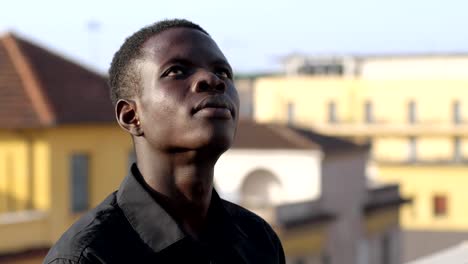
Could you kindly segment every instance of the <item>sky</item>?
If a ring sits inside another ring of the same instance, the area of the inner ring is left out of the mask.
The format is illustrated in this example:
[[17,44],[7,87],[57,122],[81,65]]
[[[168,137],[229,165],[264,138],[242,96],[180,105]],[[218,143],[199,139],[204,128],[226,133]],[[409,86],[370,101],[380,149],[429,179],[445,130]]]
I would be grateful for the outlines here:
[[230,1],[202,0],[181,0],[177,1],[143,0],[122,1],[118,0],[84,0],[78,1],[56,0],[0,0],[0,34],[12,31],[21,36],[75,61],[103,73],[107,70],[113,55],[123,42],[125,38],[142,27],[165,18],[186,18],[199,24],[209,32],[225,54],[236,72],[247,73],[257,73],[281,70],[281,58],[291,53],[318,54],[380,54],[409,53],[468,53],[468,1],[462,0],[298,0],[281,1],[245,0]]

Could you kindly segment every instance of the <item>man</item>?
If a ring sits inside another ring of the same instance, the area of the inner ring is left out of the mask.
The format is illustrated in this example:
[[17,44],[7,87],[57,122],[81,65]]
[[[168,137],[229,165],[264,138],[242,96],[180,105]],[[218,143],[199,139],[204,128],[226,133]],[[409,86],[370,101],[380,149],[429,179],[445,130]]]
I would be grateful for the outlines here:
[[115,55],[109,71],[110,77],[111,95],[119,125],[132,136],[137,160],[118,190],[76,223],[65,233],[47,255],[44,263],[285,263],[284,254],[279,239],[267,223],[249,211],[219,198],[213,187],[213,172],[216,161],[232,144],[238,120],[239,99],[233,83],[232,69],[223,54],[207,32],[197,25],[185,20],[176,20],[163,21],[142,29],[129,37]]

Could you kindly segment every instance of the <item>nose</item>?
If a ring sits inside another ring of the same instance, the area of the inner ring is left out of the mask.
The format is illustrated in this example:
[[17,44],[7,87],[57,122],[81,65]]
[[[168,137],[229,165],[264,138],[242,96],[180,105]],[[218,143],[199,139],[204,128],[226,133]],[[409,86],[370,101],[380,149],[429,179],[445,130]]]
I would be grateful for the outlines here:
[[218,76],[212,72],[208,71],[202,70],[197,73],[195,82],[193,84],[193,90],[196,92],[203,92],[224,93],[226,90],[226,83]]

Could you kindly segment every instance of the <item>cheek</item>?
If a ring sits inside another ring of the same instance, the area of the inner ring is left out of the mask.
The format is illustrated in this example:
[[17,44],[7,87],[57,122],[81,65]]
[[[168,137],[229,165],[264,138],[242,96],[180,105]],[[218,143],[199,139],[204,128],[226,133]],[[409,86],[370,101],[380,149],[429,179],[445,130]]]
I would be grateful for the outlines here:
[[154,94],[151,100],[145,100],[144,105],[142,108],[142,114],[144,118],[142,120],[144,130],[147,138],[153,141],[163,138],[168,140],[175,135],[175,132],[179,131],[187,123],[186,112],[182,102],[175,97],[167,94]]
[[142,111],[146,117],[151,120],[163,120],[173,115],[177,112],[179,107],[181,103],[181,99],[175,94],[170,92],[170,89],[163,87],[153,88],[153,91],[150,93],[144,94],[145,97],[142,101]]
[[230,97],[233,101],[237,109],[238,110],[239,110],[239,106],[240,102],[239,96],[237,90],[234,88],[229,90],[229,95]]

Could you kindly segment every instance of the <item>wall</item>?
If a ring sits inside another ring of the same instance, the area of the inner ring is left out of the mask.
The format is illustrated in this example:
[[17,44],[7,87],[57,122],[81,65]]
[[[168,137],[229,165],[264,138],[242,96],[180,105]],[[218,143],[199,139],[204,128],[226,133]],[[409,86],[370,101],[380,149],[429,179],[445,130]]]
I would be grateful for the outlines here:
[[0,215],[0,254],[7,252],[7,253],[25,250],[25,249],[40,248],[50,245],[50,241],[48,235],[48,217],[47,213],[34,211],[25,211],[19,212],[5,213]]
[[280,122],[287,122],[287,106],[289,102],[294,102],[295,110],[295,121],[303,124],[328,123],[328,102],[333,101],[336,103],[338,120],[342,122],[350,122],[353,118],[353,113],[348,110],[353,109],[354,99],[353,89],[354,81],[346,81],[339,79],[323,78],[301,77],[293,77],[287,78],[277,77],[259,78],[255,83],[254,94],[255,111],[254,114],[256,120],[262,122],[267,122],[271,121]]
[[387,264],[400,264],[401,262],[402,251],[405,248],[402,246],[401,233],[399,221],[399,208],[395,206],[396,207],[391,207],[384,210],[377,210],[366,214],[364,225],[365,225],[365,230],[366,240],[368,244],[369,250],[368,260],[367,263],[382,263],[383,253],[383,240],[388,238],[389,250],[387,253],[389,257]]
[[361,80],[357,81],[356,86],[357,103],[355,109],[350,109],[350,111],[357,111],[358,121],[364,122],[364,103],[367,99],[373,102],[375,120],[379,123],[404,124],[408,124],[408,103],[413,99],[416,103],[416,119],[418,123],[445,124],[452,124],[452,105],[455,100],[459,100],[461,104],[462,117],[468,118],[468,88],[468,80],[421,79],[395,80],[383,79],[385,80]]
[[49,147],[45,139],[44,132],[40,130],[27,129],[10,131],[6,130],[0,131],[0,212],[18,211],[30,209],[41,209],[45,210],[49,208],[49,190],[48,186],[50,165]]
[[330,226],[328,233],[329,237],[326,252],[332,257],[331,264],[350,263],[356,263],[357,257],[357,242],[363,239],[363,229],[362,208],[365,202],[366,186],[365,170],[368,156],[367,149],[355,149],[353,150],[342,150],[331,153],[326,152],[323,162],[322,179],[322,197],[325,210],[336,213],[336,219]]
[[[401,218],[402,227],[409,229],[422,230],[442,230],[460,231],[468,229],[468,213],[466,209],[468,202],[466,186],[468,186],[468,167],[461,165],[435,165],[431,166],[413,165],[387,165],[380,166],[378,170],[379,178],[387,182],[396,182],[400,183],[402,195],[413,199],[412,203],[403,207]],[[448,200],[448,214],[445,216],[433,216],[433,196],[437,194],[446,195]]]
[[418,123],[443,124],[452,124],[453,117],[452,113],[453,101],[458,100],[461,104],[461,116],[468,120],[468,80],[428,80],[424,79],[396,80],[374,80],[302,77],[265,77],[259,79],[255,82],[254,99],[256,109],[255,114],[255,119],[262,122],[273,121],[286,122],[287,102],[294,102],[296,109],[296,119],[299,123],[318,124],[328,122],[328,102],[335,101],[337,106],[337,114],[339,122],[365,123],[364,103],[369,100],[373,103],[373,112],[376,123],[381,125],[388,124],[399,125],[408,123],[408,102],[412,100],[416,101],[416,114]]
[[[466,72],[468,67],[464,67],[468,59],[436,59],[414,61],[390,60],[369,62],[361,79],[338,78],[330,79],[307,77],[264,77],[255,82],[255,118],[262,122],[286,122],[286,103],[292,101],[296,104],[295,119],[297,125],[309,127],[323,133],[361,139],[371,139],[373,144],[372,157],[377,163],[378,179],[400,184],[404,196],[410,195],[415,199],[412,206],[405,206],[401,213],[403,228],[438,230],[468,230],[468,217],[463,206],[467,202],[464,187],[467,181],[462,177],[468,172],[465,164],[468,158],[468,80]],[[449,216],[436,218],[432,216],[432,198],[435,193],[447,194],[449,201]],[[339,123],[332,124],[327,122],[328,111],[327,104],[331,98],[336,98]],[[365,124],[364,104],[368,100],[373,102],[374,123]],[[411,99],[416,102],[416,124],[408,124],[408,103]],[[455,100],[460,101],[462,122],[458,124],[453,123],[453,104]],[[410,137],[414,137],[416,142],[415,155],[416,163],[409,165]],[[462,160],[455,160],[455,137],[461,137],[460,151],[462,155]]]
[[47,138],[50,143],[52,165],[51,174],[51,192],[52,196],[50,221],[51,233],[51,238],[54,242],[81,214],[71,213],[70,206],[70,156],[74,153],[85,153],[89,155],[90,159],[89,186],[89,207],[92,208],[99,204],[107,195],[116,190],[128,171],[128,162],[129,154],[132,150],[131,139],[121,128],[116,125],[84,125],[82,126],[66,126],[50,129],[47,134]]
[[295,202],[318,198],[321,193],[320,186],[321,152],[313,150],[256,150],[232,149],[224,153],[218,161],[215,167],[215,185],[222,196],[227,199],[236,202],[240,201],[239,195],[241,186],[247,176],[251,173],[257,170],[262,169],[269,171],[279,179],[283,188],[282,202]]
[[327,225],[322,223],[318,223],[316,224],[293,229],[282,233],[280,231],[279,235],[285,254],[287,257],[288,263],[295,263],[292,261],[299,259],[321,259],[326,242]]
[[[455,137],[445,136],[422,135],[420,136],[414,137],[415,142],[415,146],[414,148],[416,161],[431,163],[449,163],[455,161],[456,146],[455,145]],[[409,161],[410,147],[410,138],[402,136],[382,136],[380,137],[375,137],[372,141],[373,149],[372,153],[375,160],[385,162],[399,162],[401,163]],[[468,159],[468,138],[464,137],[460,137],[460,150],[461,160],[465,160]]]

